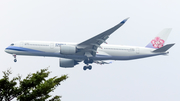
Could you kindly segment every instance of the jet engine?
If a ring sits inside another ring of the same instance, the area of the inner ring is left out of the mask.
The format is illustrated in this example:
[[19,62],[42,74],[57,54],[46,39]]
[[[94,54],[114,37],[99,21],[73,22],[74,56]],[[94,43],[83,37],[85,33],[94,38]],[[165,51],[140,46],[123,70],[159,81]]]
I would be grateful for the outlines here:
[[76,46],[71,46],[65,45],[61,45],[60,50],[60,54],[69,55],[75,54],[77,49]]
[[77,64],[79,63],[75,61],[76,60],[70,59],[60,58],[59,64],[60,62],[59,66],[60,64],[60,67],[68,68],[72,68],[73,67]]

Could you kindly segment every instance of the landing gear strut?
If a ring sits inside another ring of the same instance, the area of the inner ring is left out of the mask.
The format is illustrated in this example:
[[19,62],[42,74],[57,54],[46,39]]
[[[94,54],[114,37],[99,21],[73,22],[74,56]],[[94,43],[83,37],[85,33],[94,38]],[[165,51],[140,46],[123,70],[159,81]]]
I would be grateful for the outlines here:
[[14,62],[17,62],[16,55],[17,54],[13,54],[14,60]]

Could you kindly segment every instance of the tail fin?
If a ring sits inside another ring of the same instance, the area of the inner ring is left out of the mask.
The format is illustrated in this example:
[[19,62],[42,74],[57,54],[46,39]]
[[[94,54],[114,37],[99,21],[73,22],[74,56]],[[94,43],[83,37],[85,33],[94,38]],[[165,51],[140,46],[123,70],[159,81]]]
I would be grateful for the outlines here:
[[160,48],[153,51],[154,52],[165,52],[173,46],[175,44],[168,44]]
[[163,29],[151,42],[145,47],[149,48],[153,48],[156,49],[160,48],[164,46],[165,42],[167,39],[172,29],[170,28],[167,28]]

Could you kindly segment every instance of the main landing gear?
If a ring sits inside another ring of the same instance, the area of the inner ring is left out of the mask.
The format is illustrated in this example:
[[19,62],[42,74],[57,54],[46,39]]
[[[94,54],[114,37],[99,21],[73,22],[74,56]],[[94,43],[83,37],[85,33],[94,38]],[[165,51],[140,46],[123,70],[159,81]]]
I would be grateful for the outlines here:
[[14,62],[17,62],[16,55],[17,54],[13,54],[14,60]]
[[94,63],[93,62],[93,60],[91,59],[86,59],[88,60],[84,60],[84,63],[87,65],[83,67],[83,70],[89,69],[90,71],[92,68],[92,66],[88,64]]

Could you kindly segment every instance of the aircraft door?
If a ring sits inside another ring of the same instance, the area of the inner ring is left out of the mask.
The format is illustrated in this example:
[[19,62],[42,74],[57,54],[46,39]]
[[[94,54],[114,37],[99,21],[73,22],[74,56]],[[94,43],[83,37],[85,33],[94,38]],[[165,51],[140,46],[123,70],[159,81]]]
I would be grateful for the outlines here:
[[53,49],[54,47],[54,43],[50,43],[50,48]]
[[22,42],[20,42],[20,47],[23,47],[24,45],[24,43]]
[[139,48],[136,48],[136,54],[139,54],[140,52]]

